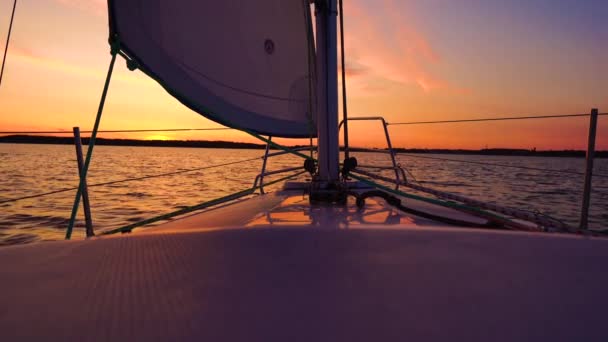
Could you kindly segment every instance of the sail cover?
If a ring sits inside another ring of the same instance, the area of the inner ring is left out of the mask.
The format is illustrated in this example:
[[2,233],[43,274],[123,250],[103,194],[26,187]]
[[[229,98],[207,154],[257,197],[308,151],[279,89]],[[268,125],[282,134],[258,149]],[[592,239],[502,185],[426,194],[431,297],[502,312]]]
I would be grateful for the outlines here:
[[262,134],[280,137],[305,137],[316,136],[314,105],[314,52],[309,0],[258,0],[254,1],[224,0],[109,0],[110,40],[119,42],[121,51],[136,63],[138,68],[160,83],[168,92],[190,108],[208,118],[229,127],[249,130]]

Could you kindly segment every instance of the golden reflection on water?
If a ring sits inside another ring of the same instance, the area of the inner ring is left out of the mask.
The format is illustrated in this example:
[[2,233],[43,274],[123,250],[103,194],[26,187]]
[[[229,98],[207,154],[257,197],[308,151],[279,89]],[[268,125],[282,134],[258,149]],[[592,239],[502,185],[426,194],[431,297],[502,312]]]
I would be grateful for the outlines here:
[[354,201],[350,198],[347,206],[330,206],[320,205],[310,207],[308,197],[296,196],[287,198],[276,207],[260,215],[247,225],[251,227],[271,225],[290,226],[297,226],[306,225],[319,228],[330,227],[349,228],[359,226],[376,225],[380,224],[385,225],[414,224],[413,219],[388,206],[382,205],[374,199],[368,199],[364,208],[360,210],[356,207]]

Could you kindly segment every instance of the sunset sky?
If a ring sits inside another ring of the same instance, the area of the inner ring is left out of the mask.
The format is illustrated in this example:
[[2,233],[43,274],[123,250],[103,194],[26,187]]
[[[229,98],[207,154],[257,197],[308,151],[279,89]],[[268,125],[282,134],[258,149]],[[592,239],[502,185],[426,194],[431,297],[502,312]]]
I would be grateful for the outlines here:
[[[382,115],[390,122],[422,121],[488,117],[587,113],[594,107],[608,113],[608,0],[345,0],[345,12],[349,107],[350,116]],[[0,92],[0,131],[35,130],[69,130],[78,125],[84,130],[92,127],[109,60],[106,5],[105,0],[20,0],[18,4],[4,79]],[[435,125],[395,126],[390,127],[394,145],[399,147],[462,148],[506,147],[548,149],[584,149],[587,141],[588,118]],[[120,58],[110,90],[100,129],[202,128],[219,126],[186,108],[140,71],[129,72]],[[147,139],[186,139],[254,141],[242,133],[222,131],[177,133],[101,135],[107,137]],[[382,127],[354,122],[351,126],[352,145],[383,147]],[[4,47],[13,0],[0,0],[0,41]],[[608,115],[599,119],[598,148],[608,150]]]

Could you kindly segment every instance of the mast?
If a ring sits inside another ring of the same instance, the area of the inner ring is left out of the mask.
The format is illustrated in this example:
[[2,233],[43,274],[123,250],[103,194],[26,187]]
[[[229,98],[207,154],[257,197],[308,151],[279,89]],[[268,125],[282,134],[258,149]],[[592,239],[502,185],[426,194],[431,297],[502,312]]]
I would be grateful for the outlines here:
[[316,39],[317,55],[318,109],[317,113],[319,177],[322,182],[333,183],[339,181],[338,108],[338,83],[337,28],[337,0],[315,0],[316,28],[317,32]]

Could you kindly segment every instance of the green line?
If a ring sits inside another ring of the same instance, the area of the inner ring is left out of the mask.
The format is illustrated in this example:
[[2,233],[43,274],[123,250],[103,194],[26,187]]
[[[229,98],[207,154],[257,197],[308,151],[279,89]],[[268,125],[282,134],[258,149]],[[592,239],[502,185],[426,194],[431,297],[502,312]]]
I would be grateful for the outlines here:
[[143,226],[148,225],[160,221],[166,220],[174,217],[192,212],[198,210],[207,208],[214,205],[224,203],[222,202],[233,200],[252,194],[254,191],[254,189],[248,189],[243,191],[239,192],[203,203],[197,205],[186,207],[176,211],[170,213],[164,214],[157,216],[135,223],[122,227],[108,231],[102,233],[102,235],[108,235],[123,232],[129,232],[134,229]]
[[[118,233],[129,232],[136,228],[140,227],[161,221],[167,220],[171,218],[189,213],[195,211],[208,208],[215,205],[234,200],[253,194],[261,186],[257,186],[229,195],[205,202],[192,206],[186,207],[176,211],[164,214],[148,219],[122,227],[103,232],[101,235],[109,235]],[[306,172],[302,171],[295,174],[287,176],[265,184],[264,186],[269,186],[300,175]]]
[[[301,171],[292,175],[283,177],[278,179],[264,184],[264,186],[268,186],[284,181],[301,175],[307,172],[305,171]],[[259,189],[260,187],[261,186],[256,186],[255,189]]]
[[[173,217],[189,213],[198,210],[203,209],[232,200],[253,194],[261,186],[256,186],[249,189],[216,199],[193,206],[188,207],[169,213],[161,215],[142,221],[122,227],[101,233],[103,235],[108,235],[123,232],[129,232],[134,229],[143,226],[160,221],[166,220]],[[276,148],[305,159],[309,158],[308,156],[276,143],[256,133],[244,129],[243,131],[263,141]],[[72,218],[68,230],[68,234],[65,239],[70,239],[72,232],[76,214],[77,213],[81,190],[81,187],[79,187],[72,214]],[[269,186],[277,183],[303,174],[306,171],[302,171],[295,174],[278,179],[264,184],[264,186]],[[102,102],[98,116],[98,120],[103,107],[103,102],[105,102],[105,93],[108,89],[104,89],[104,93],[102,97]],[[91,140],[91,144],[94,144],[98,122],[96,120],[96,125]],[[113,68],[114,57],[110,68]],[[88,150],[92,152],[92,145]],[[87,161],[89,161],[89,154],[87,154]],[[87,163],[84,167],[88,167]],[[109,81],[109,76],[108,79],[107,85]]]
[[305,159],[310,159],[310,157],[304,154],[297,151],[295,151],[289,148],[271,141],[271,140],[264,137],[258,134],[248,130],[241,130],[246,133],[247,133],[256,138],[260,140],[265,142],[271,146],[284,151],[295,155]]
[[362,182],[387,192],[395,194],[404,197],[429,203],[455,209],[470,211],[492,218],[499,220],[503,220],[508,222],[512,222],[511,220],[502,216],[473,207],[452,202],[448,202],[425,197],[406,193],[402,191],[390,188],[369,180],[363,177],[357,176],[350,173],[349,176]]
[[15,13],[17,2],[17,0],[14,0],[13,5],[11,17],[9,26],[7,38],[3,56],[2,65],[0,71],[0,85],[1,85],[3,77],[4,70],[7,57],[8,48],[9,48],[10,41],[13,25]]

